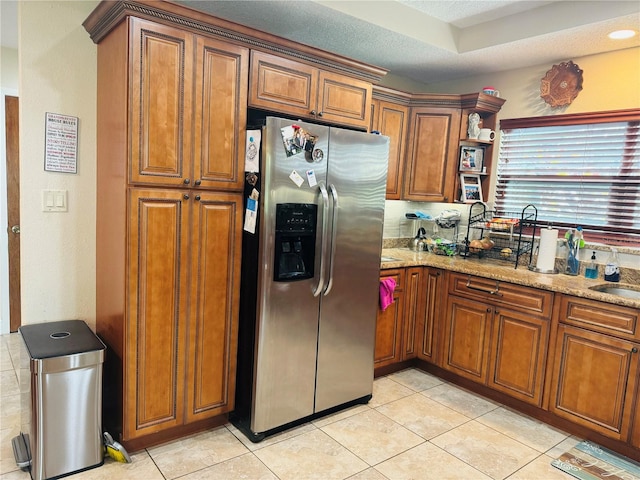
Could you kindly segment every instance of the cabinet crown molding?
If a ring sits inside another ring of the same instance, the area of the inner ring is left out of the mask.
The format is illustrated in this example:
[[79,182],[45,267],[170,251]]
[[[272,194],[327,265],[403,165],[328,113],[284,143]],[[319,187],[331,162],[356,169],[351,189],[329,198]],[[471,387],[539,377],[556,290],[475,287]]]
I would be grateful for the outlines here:
[[108,33],[127,17],[131,16],[182,28],[194,32],[218,37],[250,48],[284,55],[328,69],[375,83],[379,82],[387,73],[386,69],[364,63],[325,51],[287,40],[283,38],[215,17],[202,12],[167,1],[149,0],[123,1],[114,1],[102,0],[96,8],[82,24],[95,44],[99,44]]

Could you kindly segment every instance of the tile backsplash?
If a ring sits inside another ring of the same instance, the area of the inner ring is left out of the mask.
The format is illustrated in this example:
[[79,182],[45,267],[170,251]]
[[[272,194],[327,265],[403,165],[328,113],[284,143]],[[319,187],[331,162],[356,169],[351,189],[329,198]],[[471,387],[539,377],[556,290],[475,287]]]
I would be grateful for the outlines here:
[[414,213],[417,211],[427,214],[434,218],[445,210],[457,210],[461,212],[461,220],[459,226],[459,232],[466,232],[466,227],[468,220],[469,205],[463,204],[440,203],[387,200],[385,204],[385,213],[383,237],[385,239],[414,237],[419,227],[424,227],[429,235],[434,226],[434,221],[416,220],[412,220],[405,217],[405,213]]

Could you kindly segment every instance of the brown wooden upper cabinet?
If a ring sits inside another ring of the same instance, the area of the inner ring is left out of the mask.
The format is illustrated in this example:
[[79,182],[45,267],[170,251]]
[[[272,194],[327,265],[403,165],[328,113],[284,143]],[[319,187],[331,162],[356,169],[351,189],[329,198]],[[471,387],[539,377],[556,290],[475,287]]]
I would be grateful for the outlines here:
[[[433,202],[455,202],[460,199],[459,190],[458,170],[460,146],[466,143],[468,115],[474,112],[481,114],[484,126],[495,129],[499,111],[505,100],[480,93],[458,95],[444,94],[412,94],[374,85],[371,130],[377,130],[390,138],[389,167],[387,181],[387,199],[394,199]],[[488,192],[489,186],[493,146],[490,141],[484,143],[485,162],[488,174],[481,176],[484,190]]]
[[451,202],[455,200],[455,179],[457,168],[458,136],[461,114],[459,108],[416,107],[411,109],[411,116],[409,133],[409,149],[404,174],[403,194],[402,198],[406,200],[438,202]]
[[323,70],[311,65],[260,51],[251,51],[251,85],[248,106],[298,116],[303,119],[339,124],[367,130],[370,124],[370,107],[372,99],[372,88],[371,83],[347,76]]
[[371,131],[379,131],[381,134],[390,137],[389,156],[389,164],[387,178],[386,199],[401,200],[401,195],[403,174],[406,151],[406,138],[409,121],[409,109],[407,106],[384,100],[379,100],[374,98],[373,105]]
[[243,179],[240,166],[244,160],[243,138],[246,121],[249,49],[210,38],[201,37],[181,29],[134,18],[130,20],[132,38],[131,83],[131,159],[129,175],[131,183],[241,190]]

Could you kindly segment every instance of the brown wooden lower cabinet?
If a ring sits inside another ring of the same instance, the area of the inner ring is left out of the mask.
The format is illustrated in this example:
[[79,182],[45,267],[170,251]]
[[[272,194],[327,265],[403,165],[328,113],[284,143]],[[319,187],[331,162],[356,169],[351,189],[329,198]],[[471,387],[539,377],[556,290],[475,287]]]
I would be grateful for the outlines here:
[[542,404],[544,374],[546,366],[549,325],[548,320],[505,309],[496,308],[494,312],[493,331],[490,352],[490,360],[488,386],[521,400],[538,406]]
[[447,316],[444,327],[444,356],[442,367],[458,375],[488,386],[525,402],[540,406],[542,402],[544,371],[546,364],[549,320],[477,301],[450,295],[447,304]]
[[631,422],[634,405],[637,401],[638,372],[638,345],[632,342],[574,327],[560,324],[556,340],[550,408],[553,413],[616,440],[627,441],[631,432]]
[[442,367],[463,377],[482,383],[486,383],[487,377],[491,323],[493,312],[492,308],[483,303],[451,295],[448,299],[446,313],[446,319],[444,327],[444,357]]
[[389,365],[402,361],[402,331],[404,312],[404,293],[405,269],[395,269],[382,271],[381,279],[392,278],[396,281],[396,287],[394,293],[394,302],[383,311],[379,307],[376,324],[376,339],[374,361],[375,368],[383,367]]
[[416,300],[419,306],[416,310],[418,316],[416,334],[416,342],[418,342],[418,358],[428,361],[432,363],[439,364],[438,336],[439,317],[441,313],[441,308],[445,303],[443,297],[443,291],[445,279],[445,273],[443,270],[434,268],[424,268],[422,278],[421,294]]
[[[127,443],[201,421],[207,421],[232,410],[234,406],[242,203],[242,195],[238,194],[170,189],[132,189],[130,194],[128,282],[126,314],[123,320],[115,318],[110,328],[124,328],[125,349],[120,360],[124,369],[122,440]],[[99,325],[105,329],[109,318],[99,318]]]
[[406,280],[404,306],[405,310],[403,326],[402,343],[402,359],[405,360],[417,357],[416,344],[417,346],[416,335],[417,325],[424,313],[425,307],[425,303],[422,299],[424,284],[424,267],[416,267],[406,269]]
[[393,276],[398,279],[397,304],[378,314],[376,366],[404,368],[413,359],[418,366],[521,411],[584,438],[588,438],[640,461],[640,321],[639,309],[546,291],[524,286],[427,267],[412,267],[405,269],[383,270],[381,276]]
[[538,406],[542,404],[551,311],[553,294],[535,289],[452,272],[449,283],[449,293],[444,321],[444,338],[442,367],[456,374],[487,386],[523,401]]
[[444,273],[439,269],[423,267],[412,268],[382,271],[381,279],[393,277],[397,284],[394,296],[394,303],[384,311],[379,310],[377,320],[376,334],[375,367],[381,367],[419,357],[433,362],[436,349],[434,331],[436,317],[440,302],[441,293],[439,289]]

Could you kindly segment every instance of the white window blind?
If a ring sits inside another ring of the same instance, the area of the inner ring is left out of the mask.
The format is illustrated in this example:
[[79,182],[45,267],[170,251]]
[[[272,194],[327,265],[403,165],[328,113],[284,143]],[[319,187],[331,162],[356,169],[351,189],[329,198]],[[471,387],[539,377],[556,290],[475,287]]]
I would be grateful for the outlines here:
[[528,204],[534,204],[538,210],[538,223],[570,227],[581,226],[594,235],[627,238],[633,242],[640,240],[640,113],[637,119],[591,123],[585,123],[585,115],[580,115],[580,124],[565,124],[572,119],[557,118],[547,123],[541,116],[541,126],[535,126],[536,119],[530,119],[532,126],[517,126],[511,127],[508,120],[501,122],[501,134],[495,194],[496,211],[518,211]]

